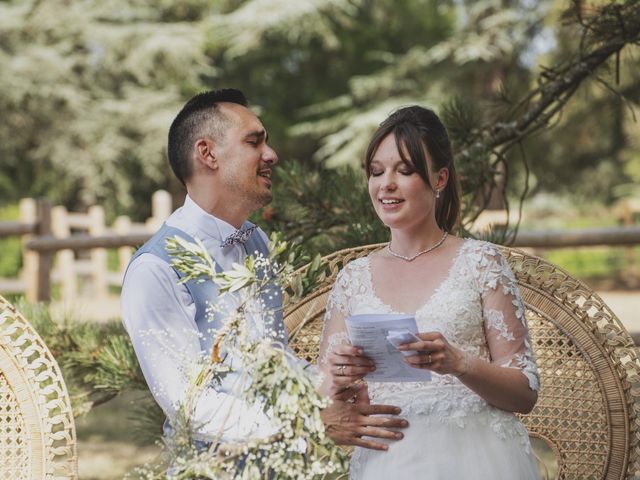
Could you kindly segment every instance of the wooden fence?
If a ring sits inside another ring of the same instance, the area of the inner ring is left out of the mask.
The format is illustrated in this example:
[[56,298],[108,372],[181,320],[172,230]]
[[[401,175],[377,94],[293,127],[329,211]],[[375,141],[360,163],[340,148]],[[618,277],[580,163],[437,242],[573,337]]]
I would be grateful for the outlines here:
[[[111,227],[106,226],[104,210],[101,206],[91,206],[86,214],[72,213],[60,206],[52,206],[48,200],[23,199],[20,204],[21,218],[19,222],[0,222],[0,237],[21,235],[23,247],[23,266],[19,279],[0,279],[0,293],[25,293],[29,301],[48,301],[51,297],[51,287],[54,282],[60,285],[62,301],[69,302],[80,296],[98,298],[108,295],[109,286],[119,286],[135,246],[141,245],[155,232],[171,212],[171,198],[169,192],[159,191],[152,195],[152,215],[144,224],[132,223],[128,217],[118,217]],[[640,226],[626,222],[626,226],[615,228],[603,228],[568,231],[520,232],[512,246],[539,249],[604,245],[631,246],[640,244]],[[108,271],[107,248],[117,248],[118,271]]]
[[[18,279],[0,279],[0,291],[7,293],[24,293],[29,301],[50,301],[52,283],[59,283],[63,302],[71,302],[79,296],[87,296],[91,298],[102,298],[108,296],[109,286],[119,286],[135,246],[141,245],[156,231],[172,211],[171,195],[165,191],[156,191],[152,197],[152,216],[143,223],[134,223],[126,216],[117,217],[112,226],[106,226],[103,206],[90,206],[86,213],[68,212],[64,206],[54,206],[46,199],[22,199],[20,203],[20,222],[0,222],[0,237],[18,235],[22,236],[22,269]],[[109,272],[107,248],[117,248],[118,270]]]

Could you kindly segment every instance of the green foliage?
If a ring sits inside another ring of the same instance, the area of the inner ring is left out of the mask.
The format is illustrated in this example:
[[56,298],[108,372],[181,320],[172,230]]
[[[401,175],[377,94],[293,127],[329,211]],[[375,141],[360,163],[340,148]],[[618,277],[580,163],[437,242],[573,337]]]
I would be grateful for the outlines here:
[[109,400],[124,390],[148,390],[129,339],[120,322],[114,321],[102,323],[77,322],[67,316],[59,321],[54,320],[44,304],[33,305],[23,300],[17,303],[16,307],[30,322],[43,339],[60,365],[69,389],[75,415],[82,415],[94,406]]
[[600,247],[596,248],[574,250],[566,249],[549,250],[545,252],[545,258],[549,261],[568,271],[572,275],[588,283],[600,283],[606,280],[614,287],[619,287],[624,281],[624,277],[629,268],[630,260],[633,265],[640,266],[640,247],[632,248],[631,258],[628,252],[621,248]]
[[206,64],[199,46],[203,36],[197,21],[185,22],[190,19],[198,20],[207,13],[209,2],[194,0],[179,3],[141,1],[133,2],[81,2],[70,4],[61,0],[14,2],[0,3],[0,109],[4,113],[0,132],[0,156],[3,166],[0,176],[0,196],[5,199],[45,195],[57,202],[77,209],[83,205],[102,203],[113,215],[128,212],[138,219],[146,217],[151,191],[168,185],[170,175],[164,156],[166,133],[171,120],[180,107],[184,93],[199,88],[198,77]]
[[[0,252],[3,252],[0,256],[0,277],[14,278],[18,276],[19,271],[21,267],[22,251],[21,241],[19,237],[6,237],[0,239]],[[0,221],[17,221],[19,218],[19,209],[18,205],[8,205],[10,206],[0,207]]]
[[[534,32],[529,32],[544,10],[544,3],[530,10],[515,5],[509,8],[500,8],[496,1],[477,2],[465,12],[459,11],[453,6],[443,6],[441,2],[421,2],[434,22],[447,25],[446,29],[424,29],[438,34],[427,37],[421,36],[421,40],[395,52],[385,50],[378,53],[378,58],[385,58],[386,62],[367,75],[353,76],[349,82],[349,89],[340,107],[324,113],[320,121],[312,121],[303,128],[297,127],[294,133],[322,137],[322,147],[316,154],[316,158],[335,164],[357,164],[362,155],[351,155],[355,151],[362,153],[361,137],[368,138],[372,130],[391,110],[408,103],[420,103],[439,109],[448,99],[463,94],[468,103],[475,97],[475,103],[491,94],[487,84],[499,71],[501,79],[507,75],[520,78],[526,73],[518,63],[518,56]],[[480,111],[492,113],[485,105]],[[468,129],[461,133],[468,134]]]
[[290,137],[288,131],[307,107],[323,102],[333,103],[349,90],[349,83],[358,78],[365,82],[369,75],[387,64],[390,58],[416,45],[430,45],[445,37],[452,27],[452,10],[433,0],[409,0],[374,2],[359,0],[308,0],[297,2],[262,0],[252,0],[243,3],[241,7],[215,19],[207,47],[207,53],[219,69],[214,83],[237,85],[247,91],[252,102],[261,108],[264,120],[281,154],[287,158],[307,159],[318,149],[317,139],[310,135],[302,141]]
[[[77,417],[84,415],[92,408],[108,401],[126,391],[136,391],[141,393],[136,404],[133,424],[136,436],[148,441],[157,439],[161,433],[161,425],[164,415],[149,393],[128,335],[118,320],[101,323],[78,321],[68,315],[54,320],[45,304],[31,304],[19,298],[15,303],[16,307],[29,321],[42,338],[60,365],[70,393],[74,413]],[[292,297],[308,294],[323,277],[324,273],[317,256],[312,265],[301,275],[293,276],[293,270],[307,263],[310,259],[299,246],[282,241],[276,234],[272,239],[274,250],[271,260],[280,266],[279,275],[286,275],[289,281],[284,286]],[[241,276],[230,274],[221,290],[233,288],[234,282],[245,286],[257,265],[251,257],[249,266],[241,271]],[[200,251],[193,248],[194,256],[181,266],[192,270],[193,275],[207,275],[210,270],[200,268],[200,258],[195,254]],[[180,245],[175,245],[174,250],[181,250]]]
[[294,299],[298,298],[302,298],[314,291],[317,285],[325,279],[328,273],[328,269],[327,265],[322,265],[322,258],[320,254],[316,254],[312,261],[307,264],[299,274],[294,277],[285,291]]
[[[233,85],[244,89],[264,119],[281,159],[296,159],[313,173],[312,158],[328,167],[359,166],[370,133],[391,110],[408,103],[423,103],[442,113],[451,132],[464,185],[467,227],[486,204],[497,201],[491,190],[510,198],[525,196],[530,182],[532,191],[565,191],[606,201],[634,194],[632,176],[625,167],[637,150],[633,117],[640,98],[638,71],[633,69],[636,22],[633,0],[588,4],[579,1],[505,2],[490,0],[446,3],[433,0],[370,1],[364,0],[307,0],[296,2],[261,0],[224,0],[79,2],[16,0],[0,3],[0,109],[4,114],[0,132],[0,197],[8,199],[45,194],[75,210],[93,202],[105,204],[111,217],[124,212],[139,220],[147,216],[149,194],[158,187],[178,189],[167,166],[164,149],[167,127],[185,99],[200,89]],[[619,65],[608,59],[571,97],[562,117],[552,116],[553,130],[546,130],[545,122],[516,142],[521,149],[516,153],[489,148],[493,128],[509,126],[532,104],[531,86],[547,84],[579,54],[617,39],[623,19],[629,47],[620,50]],[[370,236],[372,227],[363,226],[363,236]]]
[[[534,182],[533,194],[542,191],[571,195],[576,202],[593,201],[609,204],[622,197],[633,195],[632,189],[621,187],[629,184],[630,178],[625,166],[638,150],[638,144],[634,140],[638,132],[637,114],[640,103],[640,72],[637,68],[637,40],[607,61],[582,84],[551,129],[530,140],[527,145]],[[547,30],[553,32],[554,48],[540,58],[544,68],[563,68],[582,49],[595,47],[616,33],[615,25],[622,15],[629,26],[637,22],[640,15],[637,0],[618,2],[572,2],[567,9],[566,2],[555,2],[553,10],[547,20]],[[589,35],[582,30],[585,26],[589,28]],[[576,22],[576,16],[582,19]],[[554,26],[552,22],[563,26]]]

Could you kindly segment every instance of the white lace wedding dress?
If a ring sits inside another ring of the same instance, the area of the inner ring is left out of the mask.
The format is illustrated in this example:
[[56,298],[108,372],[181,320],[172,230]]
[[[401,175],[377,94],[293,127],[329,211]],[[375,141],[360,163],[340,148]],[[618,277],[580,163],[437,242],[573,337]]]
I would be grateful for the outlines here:
[[[539,478],[527,431],[515,415],[490,405],[452,375],[434,375],[431,382],[391,383],[368,383],[372,403],[397,405],[402,408],[401,416],[409,421],[402,440],[390,442],[388,451],[384,452],[355,448],[351,462],[350,478],[367,480],[424,479],[534,480]],[[539,390],[537,369],[531,347],[522,303],[514,275],[503,256],[491,243],[466,239],[460,247],[445,278],[426,303],[415,312],[419,332],[439,331],[451,342],[471,354],[503,367],[520,369],[528,380],[531,389]],[[368,313],[397,313],[377,296],[373,287],[369,257],[350,262],[339,274],[329,298],[320,353],[320,367],[327,366],[327,355],[334,347],[347,339],[344,318],[350,315]]]

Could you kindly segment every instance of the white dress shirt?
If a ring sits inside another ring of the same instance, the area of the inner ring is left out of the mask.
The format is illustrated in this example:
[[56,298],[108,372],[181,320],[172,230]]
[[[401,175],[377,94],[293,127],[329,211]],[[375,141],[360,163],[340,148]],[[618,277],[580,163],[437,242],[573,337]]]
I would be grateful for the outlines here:
[[[201,352],[198,329],[195,320],[196,306],[185,285],[178,283],[179,278],[169,264],[151,253],[143,253],[130,264],[124,280],[121,298],[122,321],[131,339],[142,370],[152,394],[169,419],[173,417],[179,404],[184,402],[190,381],[197,372],[198,361],[211,352]],[[221,441],[231,441],[245,439],[249,437],[264,437],[274,432],[260,408],[248,406],[227,392],[231,389],[219,388],[217,392],[210,386],[198,400],[193,419],[196,440],[210,441],[222,432]],[[167,220],[168,225],[177,228],[202,241],[214,260],[224,270],[229,269],[234,262],[241,262],[246,255],[244,245],[240,244],[221,248],[220,242],[236,230],[233,226],[207,213],[187,195],[184,205],[173,213]],[[266,241],[265,233],[258,230]]]

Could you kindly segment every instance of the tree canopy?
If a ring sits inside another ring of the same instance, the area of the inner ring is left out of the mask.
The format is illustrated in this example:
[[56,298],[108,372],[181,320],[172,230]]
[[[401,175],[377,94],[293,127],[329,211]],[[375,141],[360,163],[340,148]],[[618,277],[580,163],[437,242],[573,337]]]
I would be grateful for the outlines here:
[[160,187],[180,192],[165,159],[166,133],[171,120],[187,97],[203,89],[233,86],[243,89],[265,123],[281,159],[275,203],[255,217],[270,229],[279,229],[306,240],[315,249],[322,250],[383,239],[384,231],[376,226],[366,198],[360,165],[364,148],[377,124],[399,105],[422,103],[440,112],[450,131],[465,192],[465,228],[486,205],[518,202],[532,192],[551,191],[608,202],[633,193],[640,176],[639,127],[635,118],[640,96],[640,71],[637,67],[640,1],[489,0],[440,2],[433,0],[255,0],[121,1],[5,0],[0,2],[0,163],[0,198],[5,202],[29,195],[46,195],[74,209],[101,202],[112,215],[127,213],[138,219],[147,215],[150,193]]

